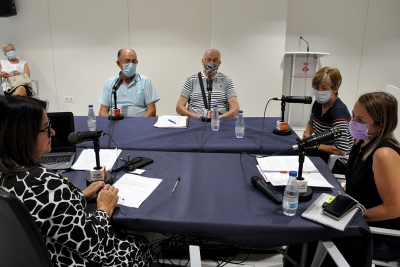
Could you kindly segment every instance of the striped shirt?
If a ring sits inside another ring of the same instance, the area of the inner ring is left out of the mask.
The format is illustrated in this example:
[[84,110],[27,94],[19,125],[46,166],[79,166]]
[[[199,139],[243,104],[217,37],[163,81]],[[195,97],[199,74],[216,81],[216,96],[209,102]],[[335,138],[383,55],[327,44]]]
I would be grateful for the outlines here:
[[[341,132],[341,136],[333,140],[325,142],[324,144],[329,145],[333,145],[339,150],[349,153],[352,147],[353,139],[349,131],[348,126],[351,116],[345,104],[338,98],[334,103],[332,107],[328,109],[326,113],[322,115],[322,105],[315,101],[312,107],[312,112],[308,123],[312,126],[314,135],[328,130],[334,127],[338,128]],[[326,155],[326,161],[329,156],[330,155]]]
[[[232,97],[237,97],[232,80],[227,76],[218,71],[217,76],[213,78],[212,90],[211,97],[211,108],[214,104],[218,104],[218,110],[220,114],[226,113],[229,109],[228,99]],[[197,73],[187,78],[184,84],[180,95],[188,99],[188,106],[189,112],[204,115],[205,106]],[[207,79],[204,75],[202,71],[201,73],[202,79],[207,101],[208,101],[207,83],[206,81]]]

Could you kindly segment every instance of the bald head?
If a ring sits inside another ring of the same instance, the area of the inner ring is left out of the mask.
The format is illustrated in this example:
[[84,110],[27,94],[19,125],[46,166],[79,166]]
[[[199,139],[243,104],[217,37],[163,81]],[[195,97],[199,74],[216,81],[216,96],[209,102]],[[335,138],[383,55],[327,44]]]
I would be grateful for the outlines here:
[[219,61],[221,56],[220,53],[217,49],[209,48],[210,49],[206,49],[204,52],[203,58],[205,59],[209,57],[218,58]]
[[136,52],[132,49],[128,48],[123,48],[125,49],[120,49],[118,52],[117,57],[119,61],[121,61],[123,56],[126,55],[131,54],[133,53],[136,59],[137,57],[137,56]]

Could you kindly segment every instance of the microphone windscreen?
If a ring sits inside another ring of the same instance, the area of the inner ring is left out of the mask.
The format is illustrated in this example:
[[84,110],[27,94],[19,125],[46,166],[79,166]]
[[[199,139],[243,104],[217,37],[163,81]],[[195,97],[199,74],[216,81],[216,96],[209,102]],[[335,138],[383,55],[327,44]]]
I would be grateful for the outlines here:
[[260,180],[261,180],[261,178],[257,176],[253,176],[251,179],[251,182],[254,187],[256,187],[257,182]]
[[79,138],[77,134],[78,133],[72,132],[71,132],[68,137],[68,141],[72,144],[77,144],[79,140]]

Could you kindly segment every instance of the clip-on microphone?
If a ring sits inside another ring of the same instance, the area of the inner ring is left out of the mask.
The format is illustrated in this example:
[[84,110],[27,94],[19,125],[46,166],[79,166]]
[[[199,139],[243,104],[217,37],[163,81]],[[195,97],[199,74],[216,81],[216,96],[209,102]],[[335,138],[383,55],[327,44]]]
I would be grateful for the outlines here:
[[120,77],[119,77],[114,84],[112,89],[112,93],[114,100],[114,108],[111,109],[111,113],[108,117],[109,120],[120,120],[124,119],[124,115],[120,113],[120,109],[117,108],[117,95],[116,93],[123,81],[124,80]]

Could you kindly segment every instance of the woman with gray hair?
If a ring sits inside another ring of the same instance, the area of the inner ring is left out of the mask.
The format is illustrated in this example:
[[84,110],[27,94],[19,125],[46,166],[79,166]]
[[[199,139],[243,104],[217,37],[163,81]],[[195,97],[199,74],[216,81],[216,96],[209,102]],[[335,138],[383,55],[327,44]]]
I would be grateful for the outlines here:
[[7,80],[8,77],[25,73],[30,77],[30,71],[27,62],[17,58],[17,53],[15,47],[11,44],[7,43],[2,46],[3,53],[8,58],[4,60],[0,60],[0,70],[1,84],[4,94],[9,95],[15,95],[32,96],[32,88],[28,85],[23,85],[12,88],[11,87]]

